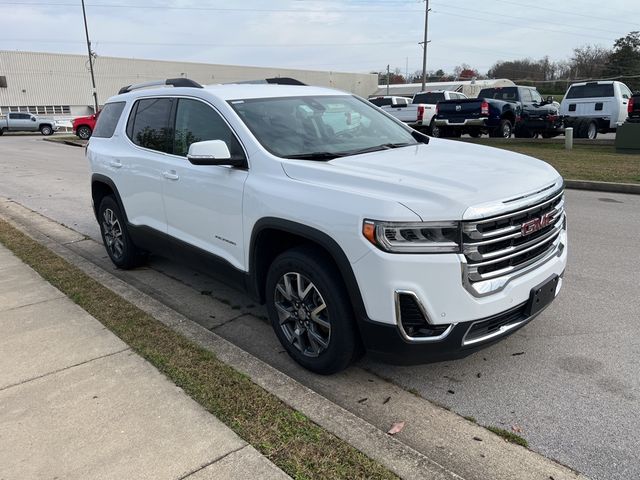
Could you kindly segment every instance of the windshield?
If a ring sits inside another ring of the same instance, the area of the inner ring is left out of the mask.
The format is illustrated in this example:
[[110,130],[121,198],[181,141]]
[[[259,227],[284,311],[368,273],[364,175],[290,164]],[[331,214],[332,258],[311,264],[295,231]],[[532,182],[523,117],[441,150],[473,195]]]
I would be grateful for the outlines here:
[[388,117],[377,108],[367,102],[352,96],[342,95],[338,96],[310,96],[237,100],[228,101],[232,107],[262,145],[273,154],[285,158],[303,158],[323,160],[365,152],[410,145],[419,143],[408,128]]
[[477,98],[489,98],[507,101],[518,101],[518,94],[517,87],[506,87],[504,88],[490,88],[481,90]]

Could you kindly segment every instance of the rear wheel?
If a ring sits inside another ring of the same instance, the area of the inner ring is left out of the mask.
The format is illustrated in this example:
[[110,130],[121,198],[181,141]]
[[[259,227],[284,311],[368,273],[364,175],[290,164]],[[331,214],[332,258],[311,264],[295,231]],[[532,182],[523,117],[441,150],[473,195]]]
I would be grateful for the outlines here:
[[51,126],[47,125],[43,125],[40,128],[41,135],[48,136],[53,134],[53,129]]
[[472,138],[479,138],[481,135],[481,131],[479,130],[469,130],[468,133]]
[[124,216],[118,204],[113,196],[109,195],[104,197],[100,204],[98,215],[101,233],[104,245],[111,260],[117,267],[125,269],[130,269],[139,265],[143,259],[143,254],[133,243],[128,233]]
[[290,356],[303,367],[320,374],[331,374],[344,369],[360,354],[361,349],[350,302],[342,278],[330,259],[311,247],[304,246],[294,248],[278,256],[270,266],[266,282],[266,294],[267,308],[272,325],[279,340]]
[[598,130],[597,125],[595,121],[592,121],[588,123],[586,130],[586,138],[591,139],[589,140],[594,140],[596,139],[598,134]]
[[500,123],[498,127],[490,132],[490,136],[497,138],[510,138],[512,134],[512,125],[509,120],[503,119]]
[[430,127],[430,136],[438,138],[442,136],[442,131],[440,127],[436,125],[434,121],[432,120]]
[[92,133],[92,129],[87,126],[83,125],[78,128],[76,132],[77,136],[81,139],[86,140],[90,138]]

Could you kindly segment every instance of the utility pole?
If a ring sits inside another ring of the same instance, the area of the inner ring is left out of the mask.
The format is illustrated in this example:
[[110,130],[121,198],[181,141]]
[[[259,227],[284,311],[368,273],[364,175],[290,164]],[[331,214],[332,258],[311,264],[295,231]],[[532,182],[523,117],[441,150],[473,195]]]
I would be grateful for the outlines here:
[[92,84],[95,110],[94,113],[98,113],[99,106],[98,105],[98,100],[95,79],[93,65],[93,53],[91,49],[91,44],[89,36],[84,0],[81,0],[84,24],[89,61],[90,72]]
[[427,54],[428,34],[428,17],[430,9],[429,8],[429,0],[425,0],[425,16],[424,37],[422,45],[423,47],[423,55],[422,78],[422,84],[421,91],[425,91],[426,77]]
[[387,67],[386,86],[386,95],[389,96],[389,92],[390,76],[390,66],[388,63]]

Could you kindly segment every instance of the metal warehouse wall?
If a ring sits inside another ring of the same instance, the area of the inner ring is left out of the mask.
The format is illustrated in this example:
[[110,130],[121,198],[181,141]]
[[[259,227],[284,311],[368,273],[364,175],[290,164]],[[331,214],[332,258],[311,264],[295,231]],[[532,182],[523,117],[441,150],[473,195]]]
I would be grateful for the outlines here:
[[[166,61],[144,60],[110,57],[98,57],[95,63],[96,81],[99,100],[101,104],[125,85],[145,81],[185,76],[203,84],[207,84],[259,79],[279,76],[292,77],[311,85],[331,87],[352,92],[365,97],[377,90],[377,75],[346,73],[208,64]],[[55,105],[93,105],[87,56],[77,55],[7,51],[0,50],[0,76],[6,76],[7,88],[0,88],[0,106]]]

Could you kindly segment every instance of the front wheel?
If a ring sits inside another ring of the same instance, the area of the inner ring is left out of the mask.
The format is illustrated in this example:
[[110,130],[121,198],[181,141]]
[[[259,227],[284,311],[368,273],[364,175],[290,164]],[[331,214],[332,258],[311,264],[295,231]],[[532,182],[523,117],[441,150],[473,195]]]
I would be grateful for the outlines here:
[[40,127],[40,131],[42,135],[47,136],[49,136],[53,134],[53,130],[51,126],[47,125],[44,125]]
[[84,126],[80,126],[77,130],[76,133],[79,138],[83,140],[87,140],[91,137],[92,131],[90,127],[82,125]]
[[266,297],[268,313],[274,330],[279,340],[290,356],[303,367],[320,374],[331,374],[343,370],[357,358],[361,350],[353,313],[347,292],[340,274],[329,258],[311,247],[295,247],[279,255],[270,266],[266,282]]
[[109,195],[104,197],[100,203],[98,215],[102,239],[108,254],[113,263],[118,267],[124,269],[130,269],[139,265],[142,258],[142,254],[133,243],[129,235],[123,213],[120,208],[114,197]]

